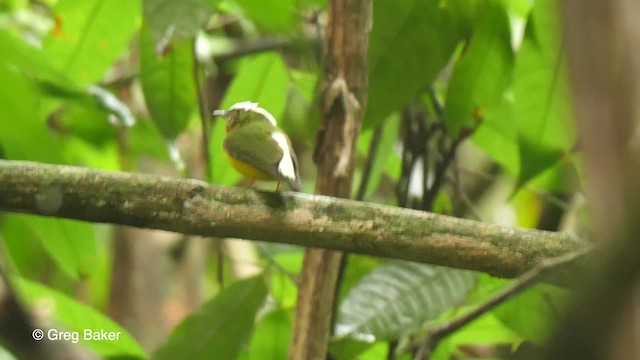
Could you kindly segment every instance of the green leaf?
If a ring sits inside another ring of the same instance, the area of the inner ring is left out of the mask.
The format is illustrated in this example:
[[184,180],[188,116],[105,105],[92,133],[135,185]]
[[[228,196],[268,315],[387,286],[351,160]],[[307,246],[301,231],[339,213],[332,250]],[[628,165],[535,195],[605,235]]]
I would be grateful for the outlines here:
[[[524,340],[531,340],[541,344],[547,339],[556,323],[562,318],[568,298],[568,291],[549,285],[539,284],[510,299],[497,307],[490,313],[503,324],[509,328],[511,332]],[[469,302],[476,305],[496,296],[496,294],[512,284],[513,280],[501,279],[484,274],[479,278],[477,288],[469,295]],[[459,312],[464,314],[464,309]]]
[[141,9],[139,1],[77,0],[58,0],[53,11],[59,25],[44,40],[43,49],[54,66],[80,84],[90,84],[99,81],[114,62],[126,49],[132,37],[140,22]]
[[163,56],[158,57],[148,26],[144,25],[140,34],[140,79],[146,103],[154,123],[166,139],[173,140],[185,129],[196,107],[197,94],[193,74],[193,68],[194,64],[192,43],[188,41],[176,43]]
[[[27,215],[7,215],[24,222],[37,237],[44,248],[61,269],[72,278],[76,280],[91,273],[97,255],[95,235],[92,225],[76,221]],[[51,189],[51,194],[44,194],[55,201],[55,189]],[[11,234],[7,234],[7,241],[17,241],[17,239],[11,239]]]
[[15,270],[23,277],[36,278],[49,273],[52,265],[48,255],[42,247],[40,243],[32,233],[28,225],[18,216],[7,215],[2,217],[0,224],[0,239],[8,257],[7,262],[12,265],[8,269]]
[[279,308],[286,309],[295,309],[298,292],[298,287],[294,279],[301,271],[303,264],[304,254],[299,247],[273,243],[259,243],[258,247],[263,258],[269,260],[264,262],[265,271],[270,275],[269,282],[270,293],[275,303]]
[[438,344],[431,358],[433,360],[447,360],[459,357],[460,353],[459,347],[471,345],[506,344],[519,344],[523,339],[502,323],[493,313],[489,312],[464,327],[453,333]]
[[572,124],[572,114],[564,52],[561,48],[557,2],[549,0],[536,1],[526,27],[524,39],[516,63],[514,82],[514,118],[518,125],[518,133],[521,168],[517,183],[518,188],[545,170],[551,167],[567,152],[573,147],[575,140]]
[[234,283],[222,291],[213,299],[206,303],[195,313],[187,318],[174,330],[166,344],[154,353],[154,359],[233,359],[237,357],[242,346],[248,338],[253,327],[256,314],[264,302],[267,293],[267,289],[262,276],[252,278]]
[[143,8],[145,20],[148,24],[153,38],[154,44],[165,43],[193,38],[206,22],[214,11],[219,0],[183,0],[179,1],[171,0],[143,0]]
[[[80,343],[102,356],[107,357],[125,356],[135,358],[146,358],[144,351],[132,336],[123,328],[115,322],[99,312],[62,293],[37,283],[21,278],[13,277],[13,283],[21,297],[32,307],[47,306],[47,309],[52,309],[56,320],[63,327],[55,327],[56,330],[78,332]],[[90,331],[101,331],[118,333],[118,341],[100,340],[85,340],[84,336],[86,328]]]
[[80,105],[93,112],[104,111],[104,124],[107,125],[107,117],[113,118],[113,122],[128,126],[132,126],[135,121],[130,109],[121,101],[109,92],[97,86],[93,85],[85,89],[72,82],[67,75],[53,66],[45,53],[41,50],[33,47],[10,34],[0,29],[0,53],[7,54],[4,58],[5,62],[19,69],[23,73],[35,79],[35,84],[40,93],[65,100],[65,104]]
[[375,127],[391,113],[400,109],[414,99],[434,81],[438,73],[445,67],[462,36],[458,21],[449,9],[440,5],[440,0],[408,0],[404,1],[386,0],[376,0],[373,4],[373,28],[370,36],[369,57],[369,98],[364,121],[365,128]]
[[524,338],[535,342],[541,345],[546,344],[550,337],[558,322],[562,319],[568,298],[568,294],[561,289],[548,285],[540,284],[509,300],[494,310],[497,317],[512,330]]
[[508,8],[510,13],[523,19],[527,17],[531,10],[534,1],[528,0],[502,0]]
[[[0,346],[0,360],[20,360],[17,358],[11,353],[3,347]],[[0,6],[2,6],[1,4]]]
[[466,50],[457,63],[449,83],[444,110],[444,121],[450,133],[456,136],[463,127],[471,127],[477,122],[482,120],[487,109],[498,107],[504,100],[504,94],[511,82],[514,60],[511,45],[511,37],[509,19],[503,6],[491,0],[485,4],[480,11],[476,27]]
[[18,160],[29,160],[52,163],[64,163],[63,158],[53,135],[47,128],[44,120],[39,117],[38,110],[40,103],[38,92],[25,76],[12,69],[0,59],[0,98],[2,102],[0,109],[0,120],[3,125],[0,134],[0,145],[6,158]]
[[[288,274],[283,271],[278,271],[275,269],[271,273],[270,282],[271,294],[275,303],[281,308],[290,309],[295,308],[296,303],[298,296],[298,289],[297,285],[292,278],[291,273]],[[293,273],[298,275],[299,273]]]
[[524,185],[546,171],[552,168],[559,163],[565,153],[562,149],[557,148],[540,146],[540,142],[535,142],[525,136],[519,136],[519,143],[521,168],[516,186],[514,192],[518,190]]
[[[108,122],[109,113],[94,106],[86,106],[75,101],[68,101],[66,106],[55,113],[56,128],[65,134],[71,134],[97,147],[105,145],[108,142],[117,139],[117,129]],[[64,142],[68,141],[67,137]]]
[[126,103],[123,102],[110,92],[103,88],[94,85],[89,87],[87,91],[99,108],[109,112],[108,118],[110,123],[121,126],[133,126],[136,121],[131,110]]
[[[388,343],[378,342],[371,346],[358,356],[358,360],[375,360],[384,359],[389,357],[389,349],[390,345]],[[408,358],[403,359],[402,357],[397,357],[398,360],[408,360]]]
[[360,359],[360,354],[361,354],[374,345],[369,342],[359,341],[351,338],[345,337],[347,338],[333,339],[329,344],[329,353],[337,359]]
[[3,61],[18,68],[23,72],[43,82],[54,84],[58,87],[65,89],[69,92],[77,92],[81,89],[75,84],[71,80],[64,72],[60,71],[53,66],[47,56],[42,50],[32,46],[3,29],[0,29],[0,51],[3,55]]
[[293,69],[289,69],[291,78],[291,84],[288,94],[288,101],[285,116],[287,121],[283,124],[283,128],[290,138],[300,141],[302,141],[312,148],[319,122],[319,109],[316,105],[315,99],[318,80],[320,72],[306,71],[301,71]]
[[496,108],[489,108],[484,112],[482,122],[473,134],[472,139],[476,145],[494,160],[505,168],[509,174],[516,176],[520,169],[520,161],[519,146],[517,132],[517,125],[513,120],[513,102],[509,100],[501,102],[503,103]]
[[287,68],[281,56],[277,53],[273,52],[269,52],[251,57],[244,60],[240,65],[236,75],[230,85],[223,99],[221,107],[225,109],[240,101],[249,101],[258,102],[260,106],[266,109],[273,114],[276,119],[280,119],[285,108],[289,81]]
[[262,319],[256,328],[251,339],[248,353],[245,358],[248,359],[286,359],[291,336],[293,317],[290,311],[279,309],[271,312]]
[[318,8],[322,9],[326,9],[327,5],[327,0],[300,0],[299,3],[300,8],[304,9],[308,7],[317,10]]
[[111,171],[121,171],[122,159],[122,154],[121,149],[115,141],[106,142],[100,146],[87,142],[79,138],[73,137],[67,137],[63,143],[63,150],[65,155],[72,163],[96,169]]
[[355,287],[340,306],[338,311],[335,337],[340,338],[349,336],[354,339],[371,342],[379,340],[392,340],[417,329],[426,321],[434,319],[447,310],[453,307],[465,297],[475,284],[476,273],[468,271],[401,261],[390,261],[378,267]]
[[139,121],[135,126],[129,129],[128,133],[130,138],[129,142],[130,150],[132,157],[145,158],[151,156],[157,159],[164,161],[170,160],[166,148],[166,143],[158,129],[151,121]]
[[255,22],[258,27],[268,31],[278,31],[280,32],[289,31],[293,28],[297,18],[296,9],[297,0],[272,0],[268,1],[258,0],[236,0],[238,4],[242,7],[248,17]]

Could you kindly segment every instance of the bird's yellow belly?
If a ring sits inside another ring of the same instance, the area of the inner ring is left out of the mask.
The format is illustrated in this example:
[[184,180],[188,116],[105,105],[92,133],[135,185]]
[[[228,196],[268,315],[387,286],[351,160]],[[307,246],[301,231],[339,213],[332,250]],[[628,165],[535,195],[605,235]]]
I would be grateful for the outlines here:
[[275,181],[278,179],[265,172],[245,162],[236,159],[231,156],[225,151],[225,153],[231,165],[239,172],[246,177],[254,180]]

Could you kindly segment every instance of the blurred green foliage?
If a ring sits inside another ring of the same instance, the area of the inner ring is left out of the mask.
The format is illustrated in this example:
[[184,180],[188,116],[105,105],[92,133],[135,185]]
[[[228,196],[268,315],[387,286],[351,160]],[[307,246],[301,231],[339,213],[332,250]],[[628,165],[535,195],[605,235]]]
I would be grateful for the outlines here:
[[[167,143],[176,144],[191,175],[199,165],[208,169],[207,179],[215,184],[234,185],[241,179],[222,156],[223,123],[210,116],[211,107],[226,108],[238,101],[254,100],[273,114],[291,137],[301,162],[305,192],[314,189],[314,165],[311,158],[318,122],[318,92],[322,78],[321,27],[325,20],[327,0],[145,0],[139,1],[67,0],[27,1],[0,1],[0,157],[116,170],[150,171],[149,162],[177,177],[184,174],[175,170]],[[566,181],[566,173],[581,179],[579,156],[572,153],[575,144],[564,51],[560,40],[556,0],[440,0],[374,0],[368,61],[369,89],[362,134],[359,140],[355,184],[363,180],[367,158],[374,152],[364,199],[396,205],[396,184],[404,168],[401,151],[406,134],[406,110],[415,105],[424,111],[428,123],[443,125],[445,141],[465,131],[473,132],[467,143],[474,154],[457,166],[460,178],[484,171],[472,164],[492,162],[500,167],[492,182],[509,184],[499,206],[518,213],[510,225],[535,226],[540,216],[541,193],[575,191],[575,182]],[[122,331],[125,337],[120,343],[88,342],[83,344],[104,357],[254,359],[285,358],[295,315],[296,280],[302,266],[303,252],[297,247],[261,244],[259,265],[266,275],[233,282],[222,290],[207,286],[207,303],[181,323],[157,352],[143,350],[133,337],[102,313],[109,307],[113,235],[103,227],[64,220],[3,214],[0,218],[3,257],[24,300],[35,308],[43,298],[55,302],[54,320],[69,330],[94,327]],[[443,323],[506,286],[505,281],[448,269],[392,263],[368,257],[351,256],[340,292],[339,323],[342,338],[333,340],[330,349],[338,359],[385,359],[390,347],[385,340],[419,338],[424,324]],[[439,360],[461,355],[460,346],[471,344],[508,344],[514,348],[523,342],[541,342],[556,318],[553,311],[562,311],[563,294],[555,288],[536,287],[484,316],[440,343],[433,356]],[[192,153],[200,151],[202,123],[209,123],[209,164],[193,164]],[[436,209],[451,212],[460,204],[454,189],[441,190]],[[91,289],[85,305],[74,298],[83,285]],[[437,158],[444,156],[431,142],[424,149]],[[411,170],[433,176],[433,169],[424,164]],[[370,148],[376,128],[382,128],[377,148]],[[205,283],[215,283],[214,265],[205,275]],[[410,185],[410,196],[421,196],[420,186]],[[487,209],[480,220],[494,219]]]

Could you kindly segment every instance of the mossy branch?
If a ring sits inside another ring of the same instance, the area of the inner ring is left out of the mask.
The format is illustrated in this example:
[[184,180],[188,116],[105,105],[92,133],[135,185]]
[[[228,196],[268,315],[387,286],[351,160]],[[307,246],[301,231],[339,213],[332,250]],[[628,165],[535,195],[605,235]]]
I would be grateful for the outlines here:
[[28,162],[0,160],[0,210],[163,230],[201,236],[230,237],[330,249],[481,271],[504,277],[513,277],[526,271],[545,259],[561,255],[582,248],[584,244],[570,234],[511,228],[413,210],[336,198],[298,193],[272,193],[240,188],[216,186],[200,181],[145,174],[99,171],[86,168]]

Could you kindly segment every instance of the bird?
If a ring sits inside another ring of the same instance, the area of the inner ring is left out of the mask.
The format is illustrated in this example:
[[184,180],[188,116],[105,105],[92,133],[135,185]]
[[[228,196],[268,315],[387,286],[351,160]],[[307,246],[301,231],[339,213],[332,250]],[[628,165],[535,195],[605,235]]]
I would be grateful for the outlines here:
[[244,176],[250,179],[251,183],[255,180],[278,181],[276,191],[278,191],[281,182],[287,183],[293,191],[300,191],[301,183],[298,160],[287,135],[278,127],[275,117],[256,102],[246,101],[236,103],[227,110],[215,110],[212,116],[222,116],[225,120],[225,126],[226,136],[223,143],[223,149],[231,165]]

